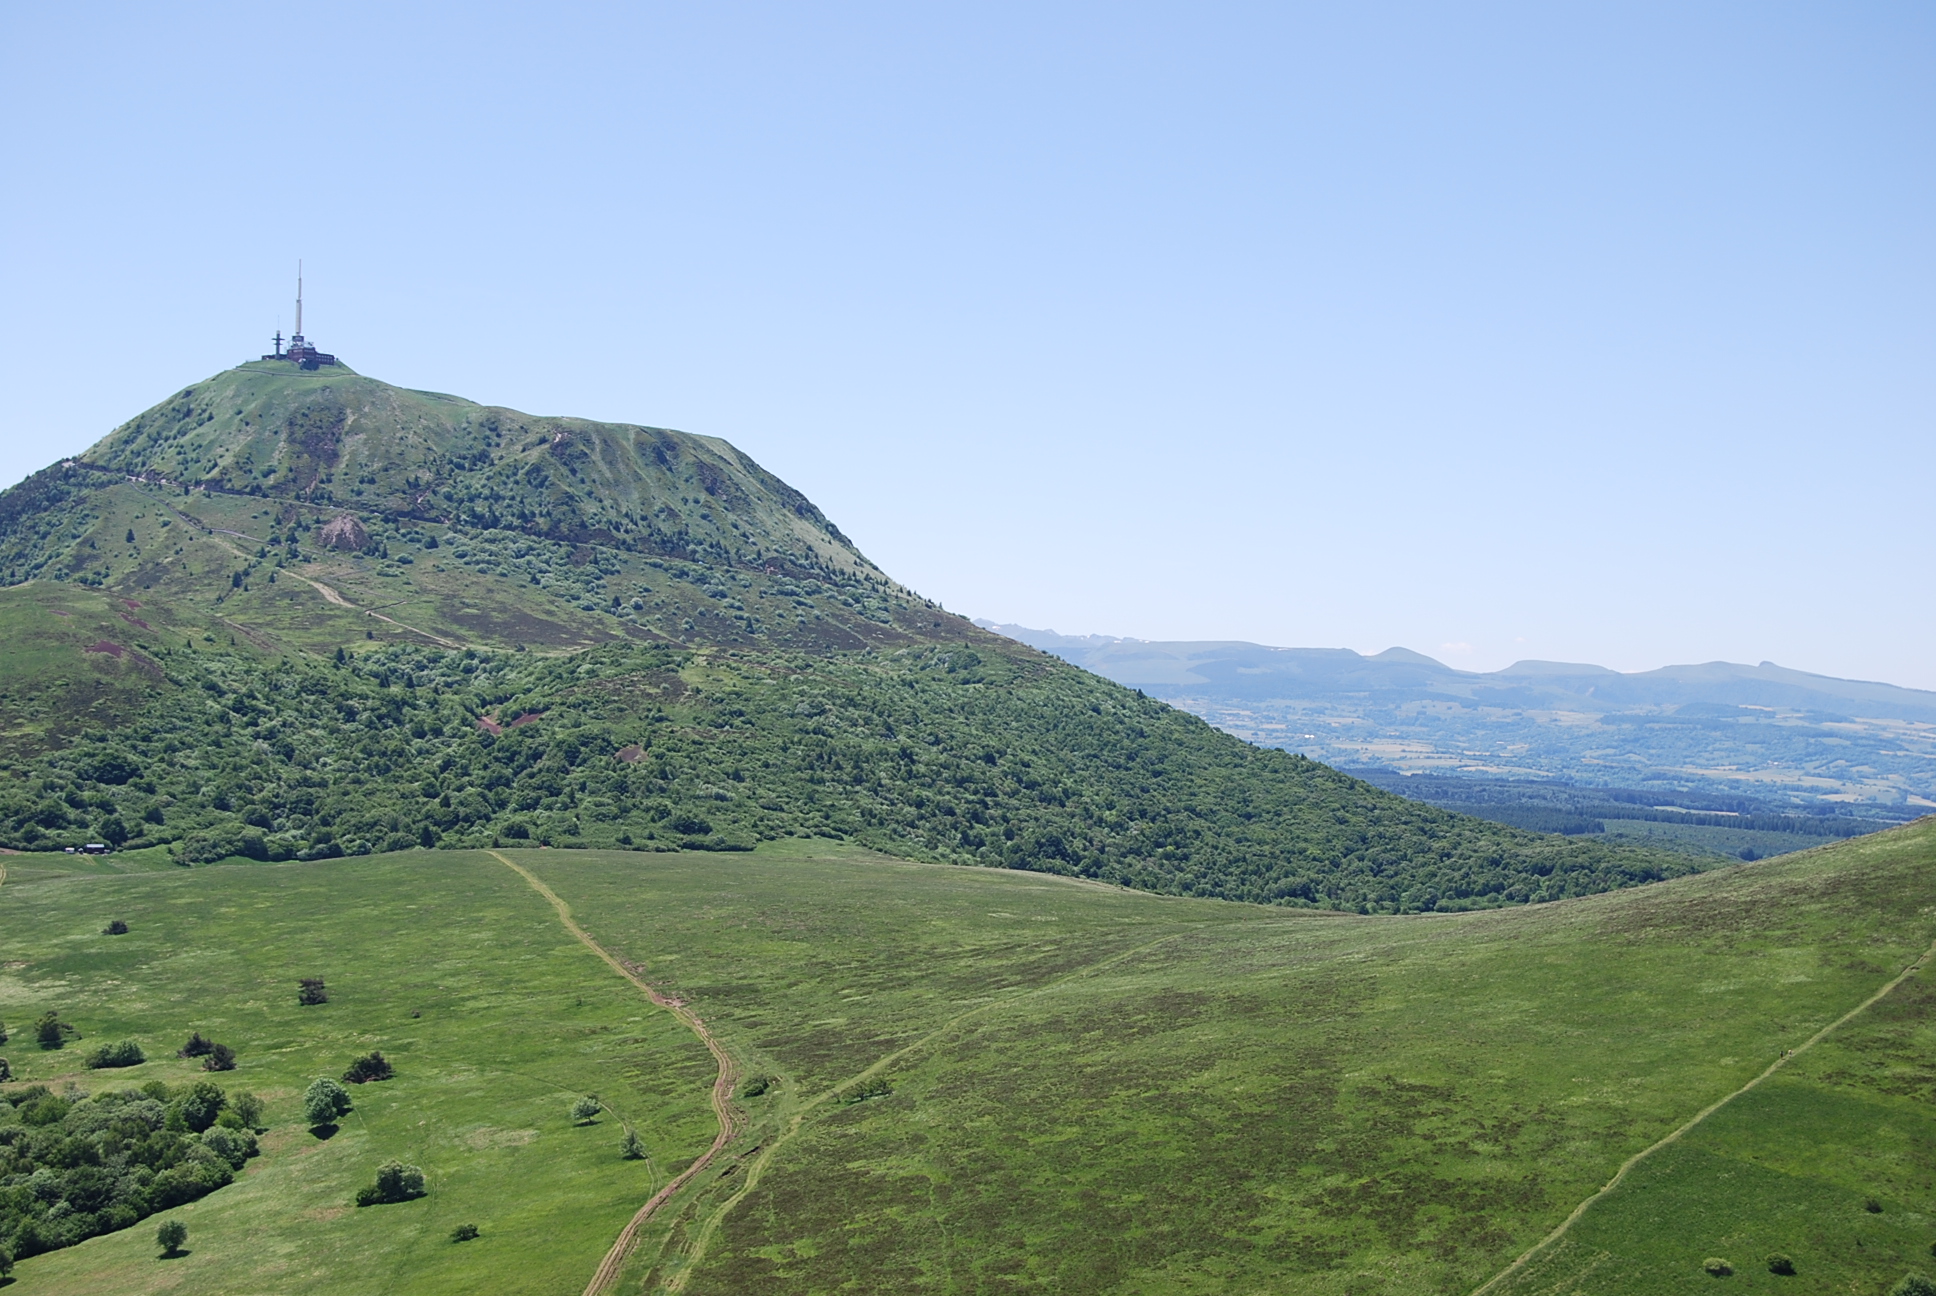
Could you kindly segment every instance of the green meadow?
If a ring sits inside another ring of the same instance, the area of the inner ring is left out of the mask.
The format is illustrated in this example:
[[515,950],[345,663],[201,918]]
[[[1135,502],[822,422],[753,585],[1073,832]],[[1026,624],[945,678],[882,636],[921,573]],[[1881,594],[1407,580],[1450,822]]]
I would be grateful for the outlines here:
[[[1621,1164],[1873,994],[1936,940],[1936,822],[1620,892],[1479,913],[1358,916],[1159,896],[1055,876],[898,861],[823,839],[785,839],[746,853],[505,850],[555,892],[592,939],[708,1023],[742,1074],[735,1139],[644,1227],[614,1290],[1460,1293],[1475,1290],[1541,1239]],[[229,1188],[164,1215],[190,1225],[187,1256],[157,1260],[155,1220],[19,1263],[20,1292],[581,1291],[631,1214],[711,1143],[713,1060],[695,1037],[568,932],[549,903],[491,852],[416,851],[354,859],[139,870],[10,855],[0,898],[0,1003],[17,1080],[94,1090],[195,1074],[170,1054],[192,1028],[237,1048],[241,1062],[221,1082],[268,1098],[264,1151]],[[1927,975],[1921,975],[1640,1167],[1498,1291],[1659,1292],[1712,1284],[1704,1260],[1728,1257],[1739,1289],[1883,1293],[1936,1242],[1936,1043]],[[351,1087],[357,1109],[328,1140],[302,1127],[300,1089],[374,1047],[396,1062],[395,1080]],[[416,1202],[355,1209],[352,1196],[391,1157],[423,1166],[430,1193]],[[88,1046],[128,1036],[157,1059],[123,1073],[82,1069]],[[54,1007],[86,1038],[42,1053],[20,1027]],[[585,1092],[607,1104],[597,1123],[574,1127],[566,1109]],[[298,1007],[300,976],[326,977],[330,1003]],[[1772,1251],[1795,1258],[1793,1278],[1766,1272]],[[650,1156],[619,1156],[628,1124]],[[477,1241],[448,1241],[459,1223],[478,1224]]]

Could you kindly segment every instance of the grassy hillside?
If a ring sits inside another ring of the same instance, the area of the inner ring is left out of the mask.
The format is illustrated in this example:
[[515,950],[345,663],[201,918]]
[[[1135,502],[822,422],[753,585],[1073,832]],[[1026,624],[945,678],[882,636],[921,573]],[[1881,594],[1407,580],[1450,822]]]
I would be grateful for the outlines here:
[[[1140,894],[1083,881],[895,861],[822,839],[773,842],[746,854],[508,851],[570,905],[593,939],[701,1015],[756,1085],[742,1089],[743,1134],[644,1233],[622,1290],[1048,1289],[1063,1292],[1469,1292],[1542,1236],[1618,1165],[1870,995],[1936,939],[1936,825],[1924,824],[1803,854],[1556,904],[1459,915],[1336,916]],[[141,1228],[22,1262],[21,1291],[136,1291],[173,1281],[196,1290],[579,1290],[630,1210],[709,1137],[706,1054],[563,932],[553,908],[488,852],[417,852],[360,859],[8,881],[0,933],[11,955],[0,993],[10,1023],[56,1006],[92,1039],[135,1035],[153,1055],[194,1026],[238,1045],[236,1084],[273,1095],[266,1148],[241,1181],[193,1207],[189,1258],[158,1262]],[[1914,977],[1893,997],[1654,1161],[1587,1217],[1524,1291],[1670,1290],[1707,1281],[1702,1260],[1731,1255],[1745,1286],[1761,1249],[1791,1252],[1801,1272],[1783,1290],[1881,1292],[1934,1241],[1926,1139],[1930,995]],[[358,1091],[359,1122],[325,1143],[294,1127],[296,1087],[371,1046],[397,1058],[399,1079]],[[432,1193],[417,1203],[355,1210],[346,1197],[390,1154],[424,1165]],[[570,1128],[563,1100],[589,1088],[635,1123],[654,1150],[649,1168],[616,1158],[616,1127]],[[67,1057],[9,1049],[28,1077],[102,1085]],[[297,1009],[294,977],[326,974],[333,1002]],[[465,1220],[484,1228],[477,1243],[442,1240]],[[131,923],[129,937],[96,935],[109,915]]]
[[[165,1215],[189,1224],[188,1257],[156,1261],[155,1220],[22,1262],[18,1292],[190,1291],[379,1292],[572,1291],[643,1198],[713,1137],[704,1095],[712,1060],[693,1039],[563,932],[515,874],[471,859],[430,870],[420,854],[360,860],[353,868],[297,865],[22,879],[11,856],[0,900],[0,939],[9,959],[0,975],[0,1008],[14,1035],[6,1050],[18,1080],[92,1092],[209,1078],[268,1100],[263,1151],[229,1188]],[[396,1065],[395,1079],[350,1087],[356,1106],[333,1137],[319,1140],[304,1127],[300,1094],[315,1076],[339,1077],[351,1059],[375,1047]],[[431,1192],[419,1201],[355,1210],[351,1197],[391,1158],[423,1166]],[[172,1054],[196,1030],[237,1050],[237,1069],[210,1077]],[[97,1042],[135,1037],[151,1060],[131,1069],[88,1071],[83,1058]],[[30,1022],[49,1007],[80,1027],[83,1038],[54,1053],[34,1047]],[[573,1126],[568,1106],[592,1092],[609,1108],[595,1124]],[[299,1008],[296,980],[323,977],[330,1002]],[[623,1123],[639,1131],[649,1157],[620,1159]],[[446,1235],[461,1222],[480,1225],[480,1241],[456,1246]],[[0,1109],[0,1143],[27,1132]],[[114,917],[130,924],[126,936],[101,934]],[[507,1269],[541,1276],[524,1286]]]

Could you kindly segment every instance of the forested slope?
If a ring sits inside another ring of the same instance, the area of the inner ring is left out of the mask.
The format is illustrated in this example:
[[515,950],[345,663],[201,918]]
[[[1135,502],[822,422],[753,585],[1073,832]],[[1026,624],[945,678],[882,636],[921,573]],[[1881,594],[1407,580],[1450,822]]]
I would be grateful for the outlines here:
[[811,503],[725,443],[652,428],[535,418],[361,378],[248,364],[188,390],[130,422],[76,462],[57,466],[0,495],[0,566],[19,583],[0,593],[0,641],[13,663],[0,690],[10,789],[0,801],[0,842],[16,849],[169,842],[185,863],[241,854],[280,859],[517,841],[655,849],[740,847],[791,833],[842,837],[906,856],[1078,874],[1169,893],[1383,911],[1485,907],[1605,890],[1689,870],[1684,858],[1515,830],[1409,802],[1298,756],[1247,746],[1168,706],[967,624],[886,578]]

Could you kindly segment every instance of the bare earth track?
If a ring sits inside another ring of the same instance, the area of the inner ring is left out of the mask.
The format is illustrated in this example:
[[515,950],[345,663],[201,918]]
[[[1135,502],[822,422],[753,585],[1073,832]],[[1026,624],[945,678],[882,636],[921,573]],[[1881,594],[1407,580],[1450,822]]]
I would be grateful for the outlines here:
[[1725,1095],[1650,1146],[1628,1158],[1605,1185],[1579,1204],[1556,1228],[1473,1292],[1471,1296],[1485,1296],[1565,1235],[1593,1204],[1611,1194],[1637,1165],[1659,1151],[1675,1143],[1716,1112],[1764,1082],[1788,1064],[1884,998],[1936,956],[1935,943],[1868,998],[1815,1033],[1799,1046],[1786,1052],[1740,1088]]
[[612,1245],[585,1290],[585,1296],[601,1296],[612,1289],[642,1227],[675,1194],[709,1165],[739,1131],[740,1118],[731,1101],[739,1079],[738,1065],[697,1015],[679,1000],[661,994],[640,975],[637,967],[609,953],[575,922],[569,906],[529,870],[496,851],[487,852],[514,871],[554,907],[566,929],[610,967],[633,984],[655,1004],[668,1010],[703,1042],[719,1064],[710,1102],[720,1127],[710,1147],[655,1194],[635,1214]]

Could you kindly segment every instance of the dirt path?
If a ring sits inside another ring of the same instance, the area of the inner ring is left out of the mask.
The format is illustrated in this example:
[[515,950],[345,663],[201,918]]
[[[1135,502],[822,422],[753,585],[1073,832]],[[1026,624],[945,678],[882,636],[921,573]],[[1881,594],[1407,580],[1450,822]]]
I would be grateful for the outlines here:
[[1796,1048],[1785,1052],[1765,1069],[1738,1089],[1717,1100],[1661,1139],[1626,1160],[1607,1183],[1581,1203],[1551,1232],[1473,1292],[1471,1296],[1485,1296],[1565,1235],[1593,1204],[1612,1193],[1635,1166],[1662,1149],[1676,1142],[1721,1108],[1756,1087],[1845,1024],[1883,999],[1936,955],[1936,943],[1931,945],[1900,973],[1864,1001],[1824,1027]]
[[[460,649],[466,646],[388,617],[372,609],[362,609],[368,617],[382,621],[451,649]],[[358,606],[344,598],[336,589],[292,570],[292,575],[308,584],[330,603],[347,609],[358,610]],[[394,602],[382,606],[395,606]]]
[[684,1267],[665,1284],[666,1292],[681,1292],[689,1276],[695,1271],[726,1215],[753,1191],[777,1151],[799,1133],[811,1115],[850,1087],[875,1077],[905,1057],[930,1046],[977,1017],[1053,991],[1072,982],[1083,979],[1191,933],[1177,932],[1119,953],[1021,993],[982,1004],[951,1017],[916,1040],[879,1058],[867,1067],[807,1100],[793,1113],[784,1130],[753,1157],[749,1168],[738,1189],[702,1223],[688,1252]]
[[610,967],[633,984],[653,1002],[669,1011],[704,1043],[719,1065],[711,1093],[711,1105],[720,1127],[710,1147],[654,1195],[633,1216],[613,1244],[585,1290],[585,1296],[601,1296],[613,1287],[642,1227],[661,1206],[712,1162],[739,1130],[739,1117],[731,1102],[740,1074],[736,1063],[697,1015],[681,1001],[661,994],[639,974],[640,969],[608,952],[574,921],[569,906],[529,870],[495,850],[486,852],[514,871],[553,906],[565,928]]

